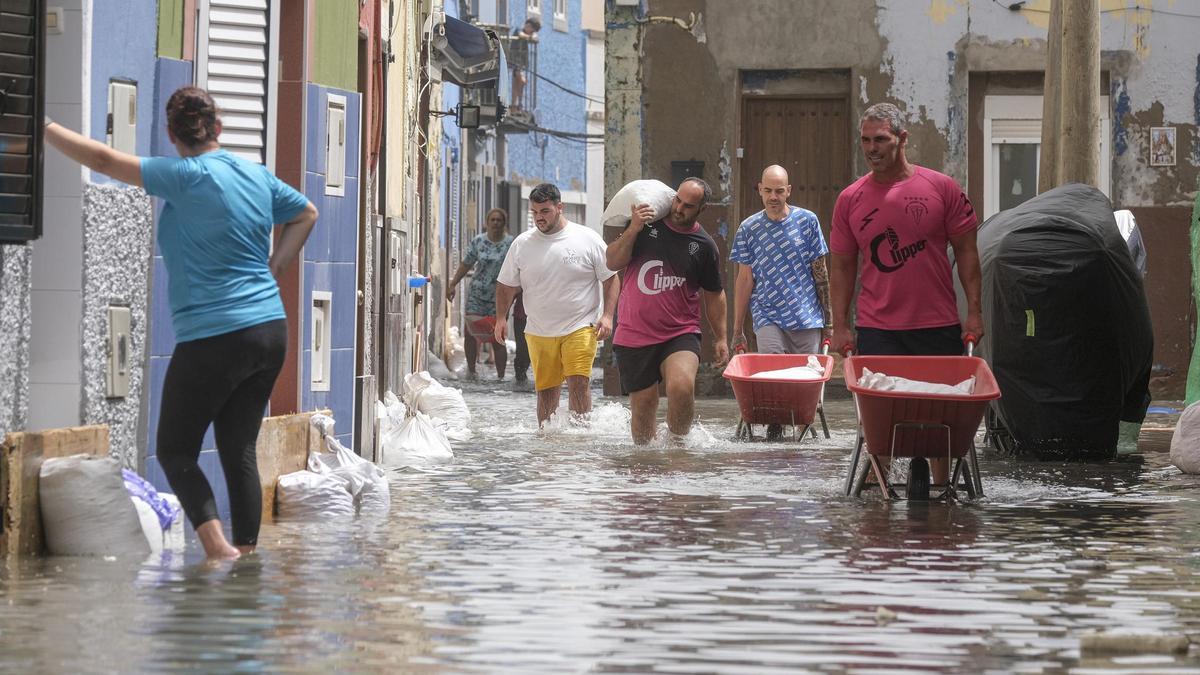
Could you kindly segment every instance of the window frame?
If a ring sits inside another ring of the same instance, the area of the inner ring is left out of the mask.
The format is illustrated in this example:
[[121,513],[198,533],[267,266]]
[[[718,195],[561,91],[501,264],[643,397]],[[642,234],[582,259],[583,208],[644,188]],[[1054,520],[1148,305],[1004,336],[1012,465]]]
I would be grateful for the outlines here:
[[[1041,138],[1041,123],[1043,107],[1043,95],[986,95],[984,101],[983,144],[984,201],[980,215],[985,220],[999,212],[999,146],[1010,143],[1029,143],[1037,145],[1040,170]],[[1108,96],[1100,96],[1100,144],[1099,175],[1100,189],[1107,196],[1111,196],[1111,117]],[[1038,187],[1033,185],[1035,195]]]

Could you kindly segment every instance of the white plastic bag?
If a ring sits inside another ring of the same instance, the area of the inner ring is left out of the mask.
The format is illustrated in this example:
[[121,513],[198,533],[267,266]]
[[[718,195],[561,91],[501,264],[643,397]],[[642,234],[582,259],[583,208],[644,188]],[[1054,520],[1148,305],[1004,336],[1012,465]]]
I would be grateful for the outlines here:
[[163,532],[156,513],[150,505],[137,497],[130,496],[131,501],[136,509],[141,529],[152,554],[162,553],[164,543]]
[[354,498],[347,486],[349,481],[343,477],[302,470],[278,477],[276,485],[276,503],[277,515],[283,520],[297,520],[315,522],[341,519],[355,516]]
[[62,458],[52,458],[43,462],[39,476],[39,500],[47,550],[54,555],[149,555],[150,547],[141,524],[138,511],[125,487],[120,464],[116,459],[81,454]]
[[378,446],[383,454],[386,448],[394,444],[407,416],[407,408],[392,391],[387,391],[383,401],[376,401],[376,416],[379,424],[378,437]]
[[453,454],[450,443],[443,431],[437,427],[429,417],[416,411],[412,416],[408,417],[394,440],[382,448],[382,462],[388,466],[416,466],[441,463],[453,459]]
[[360,457],[345,447],[334,436],[325,436],[327,453],[309,453],[309,469],[315,473],[324,474],[329,473],[345,479],[356,509],[360,512],[386,512],[390,507],[390,491],[385,472],[373,463]]
[[467,361],[465,353],[464,341],[457,326],[451,326],[448,330],[449,351],[445,363],[448,369],[461,378],[467,370]]
[[612,198],[602,216],[603,227],[614,227],[623,228],[630,222],[632,207],[639,204],[648,204],[654,211],[653,223],[669,214],[676,190],[657,180],[635,180],[622,187]]
[[824,368],[819,359],[815,356],[810,355],[807,360],[806,365],[776,370],[758,372],[751,375],[752,378],[808,381],[821,379],[824,372]]
[[973,393],[976,377],[972,376],[955,385],[927,382],[873,372],[868,369],[864,368],[858,384],[863,387],[883,391],[890,391],[958,395],[969,395]]
[[163,532],[164,543],[163,545],[164,549],[170,551],[181,551],[185,548],[184,527],[184,515],[179,501],[175,495],[167,493],[160,493],[161,497],[173,505],[179,508],[178,514],[168,527]]
[[470,418],[470,413],[460,390],[442,385],[427,372],[410,373],[405,379],[406,389],[406,400],[410,406],[431,417],[446,421],[451,428],[467,428]]
[[1171,462],[1183,472],[1189,474],[1200,474],[1200,401],[1190,405],[1183,411],[1177,423],[1171,440],[1170,457]]
[[431,351],[426,349],[426,364],[427,372],[432,373],[434,377],[443,380],[453,380],[458,379],[458,375],[449,369],[447,365]]

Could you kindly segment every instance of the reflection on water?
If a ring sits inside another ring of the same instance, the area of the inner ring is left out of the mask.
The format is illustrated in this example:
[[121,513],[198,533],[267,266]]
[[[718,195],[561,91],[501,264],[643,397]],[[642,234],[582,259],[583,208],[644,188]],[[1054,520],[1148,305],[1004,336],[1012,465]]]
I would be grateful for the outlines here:
[[1195,574],[1200,509],[1192,496],[1198,482],[1167,467],[1162,453],[1147,453],[1144,462],[1101,465],[1021,464],[982,454],[985,498],[975,503],[886,503],[876,494],[850,500],[840,490],[853,435],[853,407],[847,400],[828,403],[833,439],[741,444],[732,440],[736,411],[732,401],[700,401],[701,426],[682,447],[634,447],[629,441],[628,412],[619,401],[599,399],[590,430],[563,425],[536,432],[532,396],[475,388],[469,395],[475,436],[448,466],[391,470],[393,509],[388,518],[343,525],[275,524],[264,529],[261,554],[229,564],[206,566],[194,559],[157,561],[49,559],[25,561],[0,568],[0,669],[14,672],[199,670],[217,672],[262,670],[404,672],[985,672],[1197,672],[1197,662],[1185,656],[1080,654],[1079,636],[1091,630],[1122,628],[1145,633],[1200,633],[1200,585]]

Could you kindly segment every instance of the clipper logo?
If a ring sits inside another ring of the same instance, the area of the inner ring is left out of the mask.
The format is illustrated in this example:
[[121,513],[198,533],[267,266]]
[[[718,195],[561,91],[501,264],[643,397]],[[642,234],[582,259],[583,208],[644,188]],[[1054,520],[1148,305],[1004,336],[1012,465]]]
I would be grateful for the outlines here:
[[[874,238],[870,243],[871,261],[880,272],[890,273],[900,270],[908,260],[913,258],[926,247],[926,239],[902,247],[898,236],[890,225],[885,231]],[[883,253],[880,249],[886,240],[888,247]]]
[[643,264],[637,275],[637,282],[639,290],[645,295],[653,295],[683,286],[686,281],[685,277],[665,275],[661,273],[664,263],[660,260],[649,260]]

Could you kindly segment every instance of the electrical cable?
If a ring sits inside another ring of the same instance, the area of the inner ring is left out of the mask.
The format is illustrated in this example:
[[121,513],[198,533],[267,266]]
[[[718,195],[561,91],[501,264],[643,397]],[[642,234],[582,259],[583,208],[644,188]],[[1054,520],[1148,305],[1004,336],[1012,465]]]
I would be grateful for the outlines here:
[[597,104],[603,105],[605,103],[604,99],[599,99],[589,95],[569,88],[552,80],[536,72],[531,73],[537,78],[567,93]]
[[[1196,14],[1188,14],[1150,7],[1144,7],[1139,4],[1135,4],[1131,7],[1125,7],[1099,10],[1101,14],[1106,14],[1122,12],[1143,12],[1155,14],[1160,14],[1179,17],[1200,19],[1200,15]],[[1015,12],[1024,12],[1050,14],[1050,10],[1045,9],[1025,7],[1023,2],[1015,2],[1006,4],[1000,0],[993,0],[993,2],[1000,6]]]

